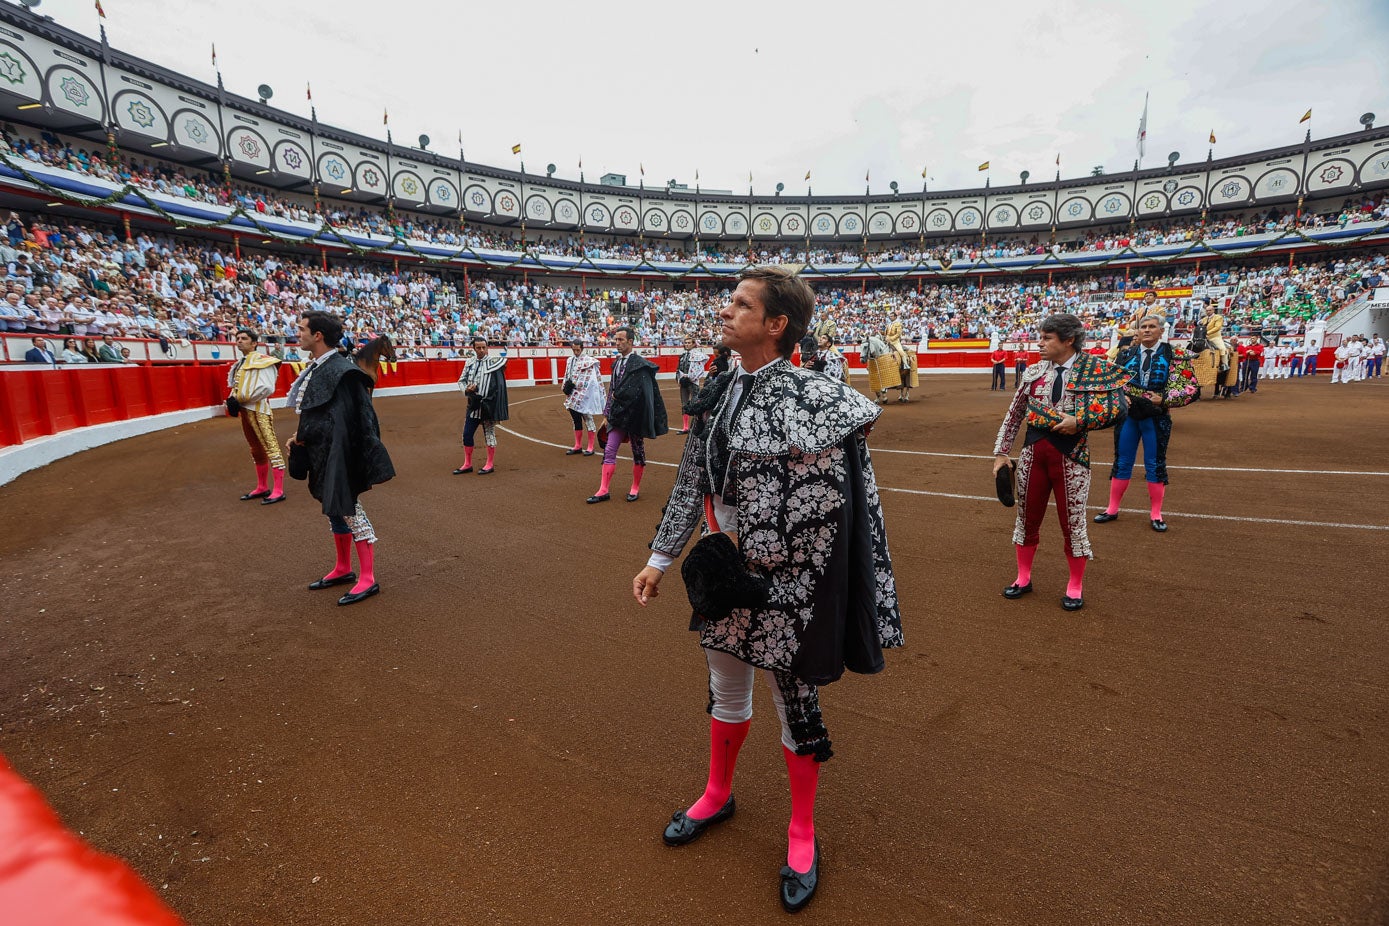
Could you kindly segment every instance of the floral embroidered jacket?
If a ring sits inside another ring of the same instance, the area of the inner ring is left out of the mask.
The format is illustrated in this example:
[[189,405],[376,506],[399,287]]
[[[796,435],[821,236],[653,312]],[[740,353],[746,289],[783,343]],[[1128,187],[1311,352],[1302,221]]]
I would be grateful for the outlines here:
[[700,631],[702,646],[728,652],[756,667],[790,671],[805,682],[818,685],[835,681],[846,670],[868,674],[884,668],[883,649],[903,645],[900,615],[881,506],[863,429],[881,413],[878,407],[842,383],[778,360],[758,371],[734,427],[728,429],[725,412],[733,374],[725,374],[707,388],[722,392],[701,433],[690,437],[652,549],[677,557],[703,520],[703,498],[718,481],[711,461],[728,459],[728,484],[735,486],[738,545],[749,567],[771,581],[770,604],[763,610],[734,610],[727,618],[710,622],[695,614],[691,628]]
[[1125,410],[1123,391],[1127,374],[1104,358],[1080,352],[1073,363],[1060,404],[1053,405],[1050,400],[1051,386],[1058,374],[1056,365],[1045,360],[1029,366],[1023,373],[1021,382],[997,435],[993,454],[1010,454],[1024,422],[1028,428],[1051,433],[1066,415],[1073,415],[1080,426],[1076,435],[1055,434],[1054,443],[1072,460],[1086,467],[1090,465],[1087,432],[1113,427],[1124,418]]
[[1142,368],[1143,348],[1135,342],[1119,353],[1114,362],[1129,378],[1124,390],[1132,397],[1145,397],[1165,410],[1183,407],[1196,400],[1198,389],[1192,364],[1193,358],[1189,352],[1166,343],[1159,344],[1155,349],[1152,367],[1149,373],[1147,388],[1144,388]]

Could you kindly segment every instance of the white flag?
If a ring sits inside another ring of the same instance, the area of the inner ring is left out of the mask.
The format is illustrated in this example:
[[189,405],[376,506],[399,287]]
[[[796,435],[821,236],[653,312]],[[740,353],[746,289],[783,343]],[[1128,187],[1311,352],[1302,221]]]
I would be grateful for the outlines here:
[[1144,156],[1147,130],[1148,112],[1148,94],[1145,92],[1145,102],[1137,134],[1137,150],[1140,162]]

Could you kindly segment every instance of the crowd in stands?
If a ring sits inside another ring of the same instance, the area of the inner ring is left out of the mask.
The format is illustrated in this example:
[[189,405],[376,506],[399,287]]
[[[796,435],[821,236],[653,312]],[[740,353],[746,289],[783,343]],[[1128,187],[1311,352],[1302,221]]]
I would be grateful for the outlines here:
[[1140,226],[1090,227],[999,238],[960,236],[950,239],[903,239],[847,243],[806,248],[805,242],[774,244],[741,240],[700,242],[542,231],[522,235],[519,230],[461,223],[454,217],[425,216],[401,210],[385,211],[335,200],[310,201],[295,194],[233,183],[223,175],[149,158],[141,159],[103,149],[93,150],[45,131],[29,135],[9,123],[0,128],[0,154],[126,184],[152,192],[314,225],[326,223],[344,231],[401,238],[425,244],[508,253],[527,251],[541,256],[678,263],[767,264],[857,265],[866,259],[870,263],[958,262],[1032,256],[1109,252],[1288,231],[1389,220],[1389,197],[1354,197],[1335,204],[1311,204],[1300,214],[1288,208],[1145,222]]
[[[240,326],[253,327],[274,343],[293,342],[298,316],[311,308],[343,313],[352,338],[389,334],[407,356],[455,351],[478,334],[500,345],[602,344],[615,324],[634,323],[644,344],[678,344],[688,334],[708,344],[717,338],[717,312],[727,297],[726,282],[681,289],[542,285],[519,278],[451,277],[416,269],[393,271],[385,263],[335,262],[329,267],[272,253],[248,252],[239,257],[223,244],[190,237],[140,233],[128,241],[119,230],[9,214],[0,243],[0,263],[5,275],[0,302],[0,331],[79,340],[64,349],[95,356],[104,337],[146,337],[163,341],[229,340]],[[1334,254],[1289,266],[1281,256],[1259,266],[1229,262],[1164,268],[1162,274],[1125,276],[1103,271],[1067,273],[1052,283],[1007,277],[917,285],[913,280],[867,287],[817,281],[819,312],[836,322],[840,343],[855,344],[892,321],[902,321],[909,338],[1026,337],[1041,316],[1064,309],[1085,317],[1095,337],[1104,337],[1132,306],[1124,291],[1197,286],[1225,287],[1219,294],[1231,331],[1296,333],[1308,320],[1326,317],[1359,293],[1385,283],[1386,253],[1363,249],[1352,256]],[[1185,300],[1170,302],[1177,325],[1190,320],[1193,309]]]

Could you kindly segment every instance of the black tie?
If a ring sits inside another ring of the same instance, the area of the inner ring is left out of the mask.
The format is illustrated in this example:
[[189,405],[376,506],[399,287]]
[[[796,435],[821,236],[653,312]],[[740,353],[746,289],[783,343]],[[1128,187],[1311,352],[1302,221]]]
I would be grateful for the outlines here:
[[1142,378],[1144,385],[1148,385],[1153,356],[1153,349],[1148,347],[1145,351],[1144,361],[1141,368]]
[[732,413],[728,421],[728,426],[730,433],[752,390],[754,375],[745,373],[739,376],[738,381],[741,391]]
[[1063,392],[1063,388],[1062,375],[1065,368],[1057,368],[1051,390],[1051,401],[1054,406],[1059,406]]

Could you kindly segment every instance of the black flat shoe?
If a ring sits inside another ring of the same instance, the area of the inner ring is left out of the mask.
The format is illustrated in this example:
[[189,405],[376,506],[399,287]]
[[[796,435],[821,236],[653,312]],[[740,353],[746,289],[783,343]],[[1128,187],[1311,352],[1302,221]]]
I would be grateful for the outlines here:
[[1153,519],[1150,523],[1153,530],[1160,533],[1162,532],[1166,532],[1168,528],[1164,520],[1160,519]]
[[337,603],[340,606],[344,606],[354,604],[379,593],[380,589],[379,583],[373,583],[370,587],[359,593],[349,593],[342,596]]
[[787,913],[794,913],[804,908],[813,897],[818,887],[818,872],[819,850],[818,839],[815,844],[814,856],[810,870],[804,873],[796,872],[788,866],[783,866],[780,872],[781,880],[779,893],[782,904]]
[[587,498],[585,503],[594,504],[609,501],[611,497],[609,493],[604,493],[602,494],[596,494]]
[[1063,609],[1067,611],[1078,611],[1084,607],[1084,603],[1083,598],[1073,598],[1068,596],[1064,596],[1061,601]]
[[357,577],[355,572],[350,572],[345,575],[330,579],[326,578],[321,578],[307,585],[309,590],[321,590],[339,585],[351,583],[355,584]]
[[1025,585],[1020,586],[1013,584],[1005,588],[1002,593],[1004,597],[1013,600],[1017,599],[1033,591],[1033,584],[1030,582]]
[[265,498],[261,503],[263,505],[270,505],[286,501],[287,496],[283,495]]
[[595,454],[595,451],[591,450],[583,450],[583,455],[587,456],[591,456]]
[[1118,513],[1112,514],[1105,512],[1101,512],[1093,517],[1094,523],[1106,523],[1117,520],[1119,517]]
[[244,501],[268,497],[271,493],[270,489],[257,492],[252,492],[245,494],[240,497],[240,500]]
[[477,474],[480,476],[490,475],[494,472],[494,468],[486,468],[479,470]]
[[629,493],[626,497],[626,502],[636,502],[639,498],[639,494],[633,493]]
[[473,467],[471,466],[457,468],[451,472],[455,475],[459,475],[469,473],[473,471]]
[[565,451],[565,455],[576,455],[582,452],[579,448],[573,448]]
[[727,801],[714,815],[702,820],[691,819],[683,810],[675,812],[663,833],[663,840],[666,845],[674,847],[684,845],[699,837],[706,829],[731,817],[737,809],[734,798],[731,794]]

